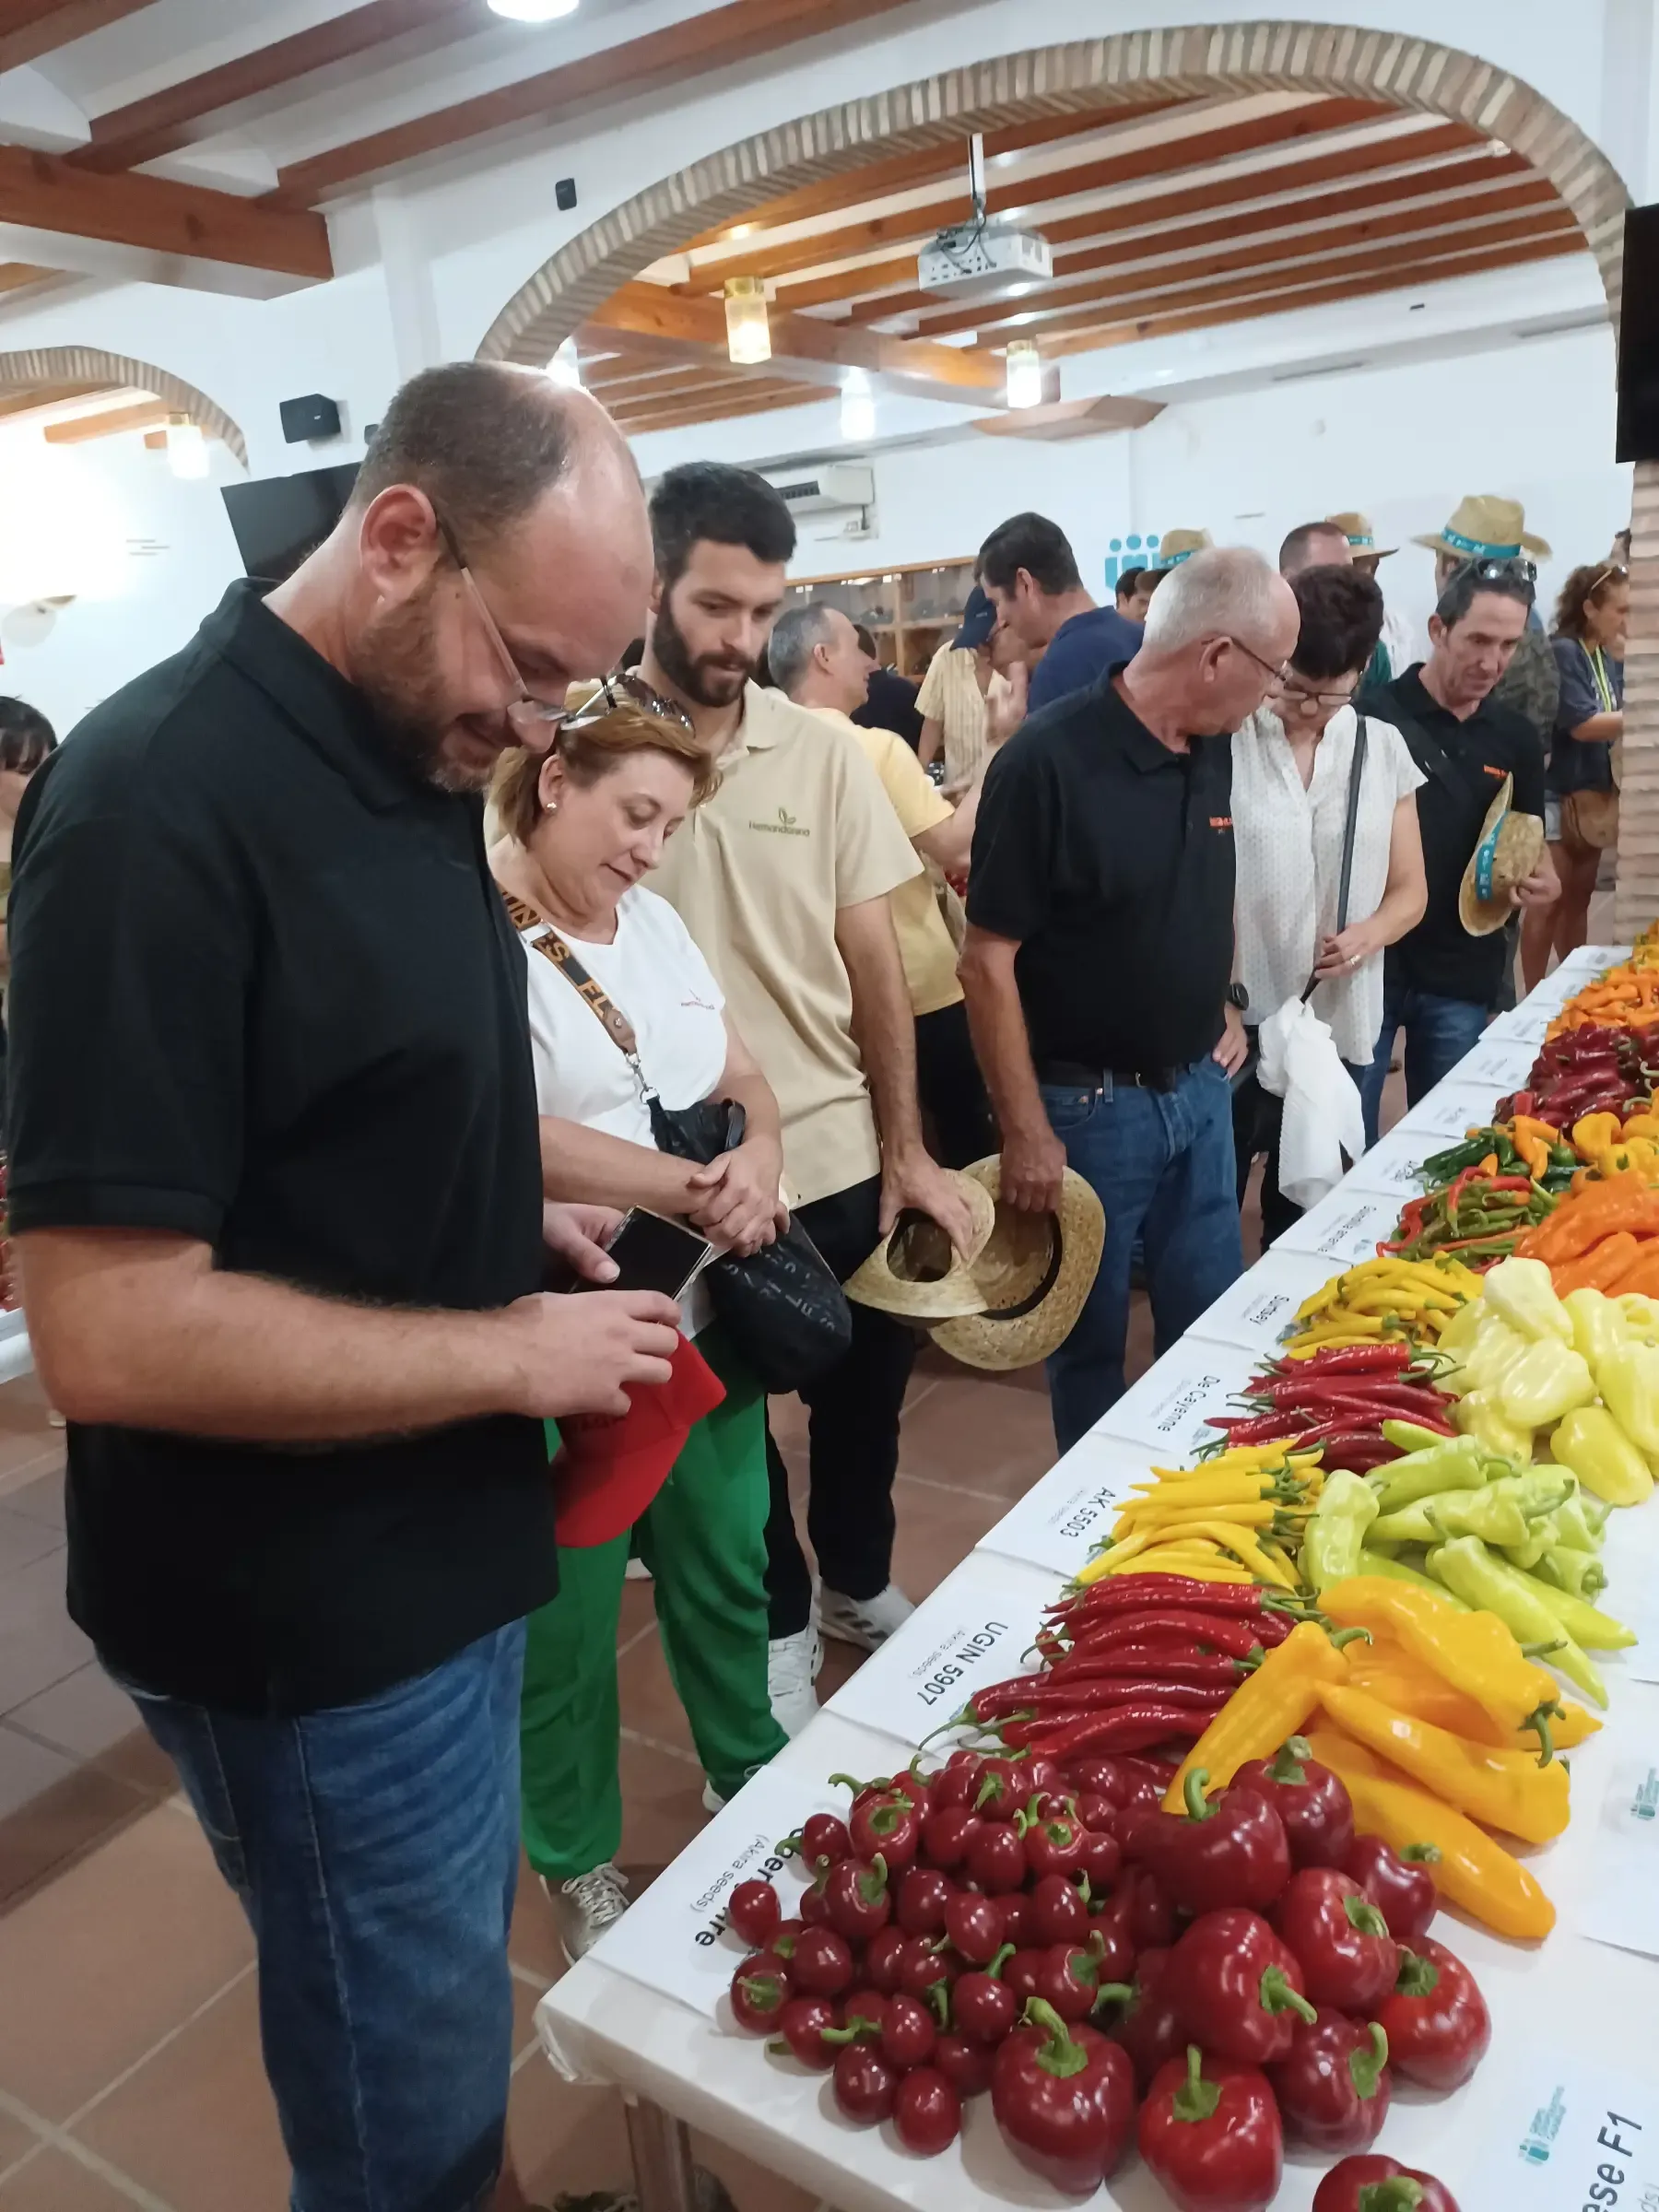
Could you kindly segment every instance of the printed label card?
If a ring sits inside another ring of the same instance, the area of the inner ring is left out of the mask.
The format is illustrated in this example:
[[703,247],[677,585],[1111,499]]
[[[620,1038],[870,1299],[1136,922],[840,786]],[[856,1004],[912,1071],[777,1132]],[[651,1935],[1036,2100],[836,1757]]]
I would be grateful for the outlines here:
[[1394,1239],[1401,1209],[1400,1195],[1363,1189],[1351,1175],[1336,1191],[1290,1227],[1278,1240],[1275,1249],[1312,1253],[1330,1263],[1330,1272],[1335,1273],[1377,1256],[1378,1243]]
[[1449,2156],[1430,2165],[1453,2183],[1461,2212],[1659,2212],[1659,2079],[1546,2049],[1530,2051],[1505,2044],[1502,2064],[1476,2077],[1484,2118],[1474,2147],[1466,2121],[1446,2136]]
[[1578,1924],[1582,1933],[1599,1942],[1659,1958],[1659,1744],[1651,1756],[1641,1752],[1620,1758],[1616,1763],[1604,1803],[1590,1863],[1592,1872],[1580,1906]]
[[1145,1448],[1153,1465],[1178,1467],[1190,1465],[1201,1451],[1222,1441],[1222,1432],[1211,1426],[1209,1417],[1243,1412],[1231,1402],[1268,1355],[1266,1349],[1210,1341],[1190,1334],[1181,1339],[1103,1416],[1095,1431]]
[[1253,1350],[1265,1358],[1277,1356],[1280,1339],[1294,1322],[1299,1307],[1325,1283],[1332,1270],[1315,1255],[1287,1251],[1280,1245],[1270,1250],[1193,1324],[1188,1335]]
[[982,1538],[978,1550],[1013,1558],[1069,1579],[1109,1540],[1112,1526],[1130,1500],[1136,1484],[1151,1481],[1148,1454],[1143,1448],[1095,1433],[1083,1439]]

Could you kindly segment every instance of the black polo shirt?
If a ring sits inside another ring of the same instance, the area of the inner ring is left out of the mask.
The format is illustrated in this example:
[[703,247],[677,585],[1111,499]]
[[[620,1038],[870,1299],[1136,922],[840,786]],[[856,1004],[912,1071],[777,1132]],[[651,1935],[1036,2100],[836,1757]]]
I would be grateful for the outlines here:
[[1475,937],[1463,927],[1458,903],[1460,885],[1505,775],[1513,775],[1513,807],[1542,818],[1545,799],[1545,753],[1537,734],[1522,715],[1489,700],[1463,722],[1437,702],[1422,684],[1419,663],[1389,684],[1366,692],[1365,710],[1397,725],[1426,781],[1416,794],[1429,892],[1424,920],[1386,952],[1385,974],[1397,985],[1486,1006],[1497,1002],[1509,945],[1503,930]]
[[[10,1214],[16,1231],[92,1225],[175,1231],[210,1243],[220,1268],[263,1275],[330,1298],[432,1309],[497,1309],[540,1284],[540,1171],[523,957],[484,859],[481,804],[415,782],[385,747],[363,696],[239,583],[190,644],[95,710],[34,780],[17,829],[10,907]],[[290,1449],[73,1424],[68,1434],[69,1608],[112,1668],[154,1689],[235,1711],[289,1714],[357,1700],[431,1666],[553,1595],[557,1562],[542,1427],[505,1416],[382,1443]]]
[[1235,865],[1230,736],[1197,737],[1185,754],[1171,751],[1144,726],[1113,688],[1116,671],[1031,715],[989,764],[976,824],[966,911],[972,924],[1018,943],[1016,971],[1034,1059],[1147,1073],[1185,1065],[1211,1052],[1219,1036],[1232,958]]

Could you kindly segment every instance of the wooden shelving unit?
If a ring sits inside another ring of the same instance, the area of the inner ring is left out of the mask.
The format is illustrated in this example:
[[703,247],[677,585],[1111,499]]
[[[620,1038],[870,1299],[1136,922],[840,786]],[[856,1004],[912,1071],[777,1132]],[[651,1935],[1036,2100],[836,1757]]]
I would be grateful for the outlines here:
[[973,557],[793,580],[785,602],[793,606],[815,599],[836,606],[871,631],[882,659],[910,679],[920,681],[940,644],[958,629],[973,580]]

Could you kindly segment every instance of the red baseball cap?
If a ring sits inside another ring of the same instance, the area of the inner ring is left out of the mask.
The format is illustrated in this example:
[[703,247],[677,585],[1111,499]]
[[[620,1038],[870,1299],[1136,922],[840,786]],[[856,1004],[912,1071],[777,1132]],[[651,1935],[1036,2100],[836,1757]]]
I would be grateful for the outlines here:
[[681,1335],[672,1360],[670,1381],[660,1387],[640,1387],[629,1393],[629,1412],[624,1416],[576,1415],[559,1418],[561,1448],[552,1465],[557,1489],[556,1536],[563,1547],[591,1547],[611,1541],[639,1521],[666,1480],[693,1425],[724,1400],[724,1387],[690,1341]]

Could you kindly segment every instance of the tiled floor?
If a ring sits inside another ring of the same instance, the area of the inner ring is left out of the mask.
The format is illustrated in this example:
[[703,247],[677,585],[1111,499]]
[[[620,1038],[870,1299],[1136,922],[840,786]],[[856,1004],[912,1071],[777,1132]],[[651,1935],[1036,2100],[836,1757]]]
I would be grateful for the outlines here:
[[[260,2061],[250,1937],[163,1760],[138,1726],[131,1703],[103,1677],[65,1611],[62,1446],[32,1380],[0,1390],[0,2212],[285,2212],[287,2171]],[[1041,1378],[971,1375],[931,1352],[918,1366],[902,1429],[897,1576],[915,1598],[926,1594],[1053,1459]],[[532,2198],[619,2185],[628,2172],[620,2105],[614,2094],[562,2085],[541,2058],[530,2030],[533,2006],[560,1961],[540,1891],[523,1885],[512,1948],[519,1997],[519,2049],[511,2103],[512,2147]],[[625,1863],[640,1880],[664,1866],[702,1822],[701,1777],[660,1654],[648,1584],[627,1587],[619,1647],[624,1723]],[[700,2147],[745,2212],[811,2212],[804,2196],[713,2145]],[[779,1441],[798,1467],[803,1434],[798,1406],[778,1406]],[[1132,1374],[1150,1359],[1149,1320],[1139,1299],[1132,1331]],[[853,1653],[831,1645],[823,1694],[851,1672]]]

